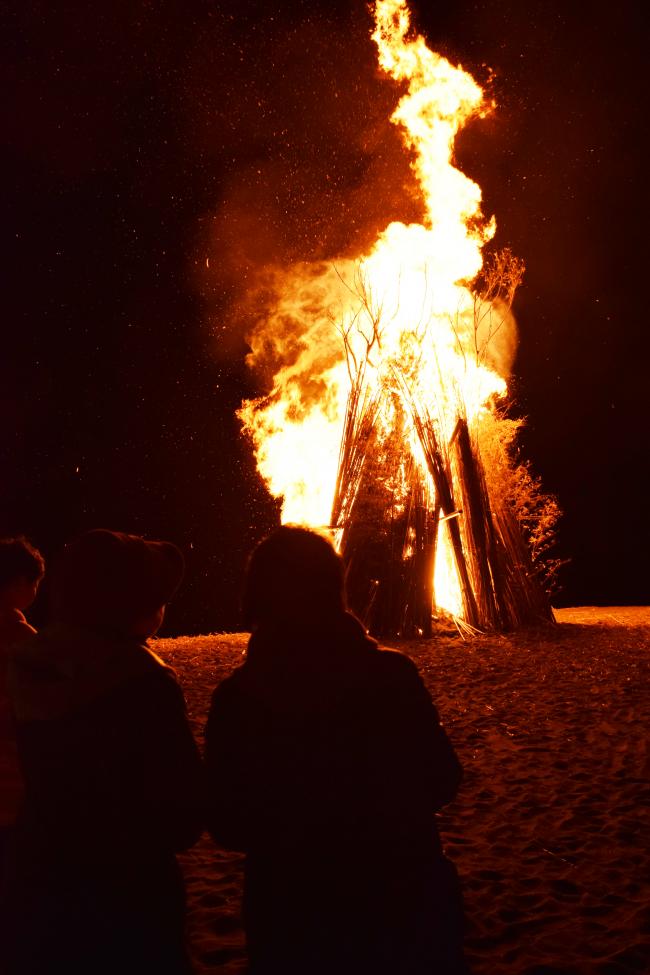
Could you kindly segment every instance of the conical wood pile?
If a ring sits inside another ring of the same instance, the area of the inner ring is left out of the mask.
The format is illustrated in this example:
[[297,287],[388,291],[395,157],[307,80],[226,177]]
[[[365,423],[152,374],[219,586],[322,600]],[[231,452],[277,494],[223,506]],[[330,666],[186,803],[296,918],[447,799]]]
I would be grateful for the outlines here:
[[[459,417],[449,443],[443,443],[434,420],[409,395],[405,378],[397,375],[395,384],[386,383],[372,396],[363,393],[360,384],[352,383],[342,443],[332,522],[347,569],[348,597],[352,608],[372,632],[379,636],[429,636],[433,618],[448,614],[437,605],[434,587],[435,567],[441,533],[446,531],[462,601],[462,611],[453,617],[460,629],[472,631],[506,631],[525,625],[554,619],[550,602],[532,562],[516,512],[503,494],[491,498],[477,445],[477,431],[473,437],[465,417]],[[380,440],[376,422],[384,398],[390,396],[394,421],[389,435]],[[405,432],[409,423],[416,432],[426,467],[416,461]]]

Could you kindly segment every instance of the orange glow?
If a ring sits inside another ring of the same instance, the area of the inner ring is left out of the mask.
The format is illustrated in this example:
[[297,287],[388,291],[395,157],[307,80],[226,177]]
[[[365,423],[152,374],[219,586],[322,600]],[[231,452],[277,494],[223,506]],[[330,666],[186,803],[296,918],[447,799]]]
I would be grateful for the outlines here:
[[[471,75],[430,50],[422,37],[411,32],[408,8],[403,0],[376,0],[374,38],[382,70],[407,88],[392,116],[413,156],[413,168],[427,213],[422,224],[389,223],[367,254],[334,262],[332,266],[302,265],[279,274],[279,299],[262,332],[251,338],[253,360],[264,358],[270,343],[281,350],[288,341],[297,347],[288,364],[276,373],[270,395],[244,403],[239,415],[254,444],[259,469],[274,497],[283,498],[282,521],[330,527],[341,440],[352,376],[360,379],[365,395],[379,399],[377,423],[380,444],[395,426],[395,401],[404,403],[406,453],[425,471],[426,465],[409,407],[412,402],[433,421],[439,441],[448,445],[459,415],[473,422],[505,392],[515,325],[506,306],[479,301],[470,286],[483,266],[482,247],[495,234],[495,221],[482,217],[480,188],[453,165],[455,135],[470,118],[484,115],[493,108]],[[436,605],[459,616],[463,605],[446,522],[441,520],[435,574]],[[394,499],[400,503],[400,484],[391,484]],[[499,343],[490,341],[498,331]]]

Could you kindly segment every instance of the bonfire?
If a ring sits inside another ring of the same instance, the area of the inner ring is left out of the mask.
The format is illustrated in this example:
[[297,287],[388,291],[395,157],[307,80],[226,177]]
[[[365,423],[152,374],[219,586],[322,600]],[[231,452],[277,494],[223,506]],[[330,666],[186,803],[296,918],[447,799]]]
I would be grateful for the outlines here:
[[270,394],[244,403],[239,414],[255,448],[259,469],[274,497],[282,498],[282,520],[329,531],[345,561],[351,606],[375,635],[427,636],[436,617],[450,617],[463,632],[502,631],[553,617],[547,590],[548,563],[543,560],[558,508],[515,456],[516,422],[506,417],[507,383],[517,342],[512,305],[524,266],[507,248],[493,248],[497,222],[482,215],[480,187],[454,166],[454,140],[466,121],[495,109],[471,75],[428,48],[424,39],[412,30],[406,0],[376,0],[373,35],[381,68],[403,91],[391,120],[400,128],[424,205],[425,219],[418,224],[389,223],[367,253],[350,258],[271,271],[276,304],[250,337],[252,364],[258,364],[270,351],[280,362]]

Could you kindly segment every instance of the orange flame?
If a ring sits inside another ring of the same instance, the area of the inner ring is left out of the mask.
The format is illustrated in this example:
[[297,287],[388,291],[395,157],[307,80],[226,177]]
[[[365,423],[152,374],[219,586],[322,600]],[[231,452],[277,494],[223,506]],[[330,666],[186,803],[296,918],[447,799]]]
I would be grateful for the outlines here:
[[[272,392],[266,397],[244,403],[239,415],[254,443],[259,469],[273,495],[283,499],[282,521],[319,526],[329,526],[346,404],[354,369],[363,363],[366,389],[379,389],[397,369],[413,400],[419,402],[434,419],[443,442],[448,442],[459,414],[471,420],[506,390],[507,361],[495,362],[494,350],[488,355],[488,343],[496,331],[513,335],[514,323],[507,310],[495,304],[483,306],[469,288],[482,266],[481,248],[495,234],[495,221],[482,218],[480,187],[453,166],[454,139],[467,120],[492,110],[472,76],[429,49],[421,36],[411,34],[409,12],[404,0],[376,0],[374,38],[382,70],[408,87],[391,118],[401,128],[405,144],[414,152],[413,169],[421,189],[426,215],[423,224],[389,223],[367,254],[334,262],[334,266],[301,265],[280,276],[278,301],[264,328],[251,338],[253,362],[263,357],[270,342],[284,351],[287,364],[275,374]],[[441,523],[435,579],[436,603],[453,613],[461,613],[460,591],[446,534]],[[388,397],[381,405],[378,428],[388,433],[394,420]],[[411,453],[421,465],[425,463],[414,429],[406,430]]]

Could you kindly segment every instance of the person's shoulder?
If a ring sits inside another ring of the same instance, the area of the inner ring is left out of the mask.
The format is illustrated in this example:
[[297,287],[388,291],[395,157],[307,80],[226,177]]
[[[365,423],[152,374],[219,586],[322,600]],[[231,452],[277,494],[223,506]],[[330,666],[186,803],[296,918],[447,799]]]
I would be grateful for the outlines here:
[[139,655],[143,672],[149,673],[159,678],[164,681],[178,683],[178,678],[177,673],[174,668],[165,662],[148,642],[137,644],[137,652]]
[[249,680],[249,672],[250,668],[244,662],[218,683],[212,693],[212,700],[225,701],[237,696],[244,691]]
[[376,663],[374,678],[370,683],[374,685],[375,689],[396,707],[402,708],[405,716],[410,715],[415,720],[417,714],[421,719],[426,712],[428,721],[432,715],[437,722],[439,717],[429,689],[414,660],[402,651],[385,648],[377,648],[375,655]]
[[415,679],[420,680],[420,675],[417,667],[413,660],[405,653],[397,649],[381,647],[377,645],[374,649],[373,657],[377,666],[383,669],[387,673],[398,677],[401,676],[405,679]]
[[6,650],[34,636],[37,632],[27,621],[23,613],[16,609],[12,609],[7,613],[0,614],[0,645]]
[[143,680],[161,688],[170,693],[181,692],[181,684],[176,670],[164,661],[148,643],[141,643],[134,651],[138,658],[137,673]]
[[154,655],[150,657],[143,652],[141,658],[128,675],[110,689],[103,700],[109,709],[123,713],[125,722],[134,722],[139,726],[146,724],[159,728],[176,725],[178,721],[184,721],[187,715],[187,704],[182,686],[174,670]]
[[116,673],[121,679],[116,679],[111,693],[126,702],[132,702],[137,706],[143,706],[152,710],[185,709],[185,699],[181,684],[175,670],[164,662],[151,647],[144,643],[133,644],[120,658]]
[[350,643],[362,651],[356,656],[358,660],[365,660],[366,664],[379,673],[384,673],[397,679],[401,676],[405,679],[419,679],[419,672],[413,660],[406,654],[398,649],[380,646],[375,639],[370,636],[358,619],[347,612],[342,622],[342,629]]

